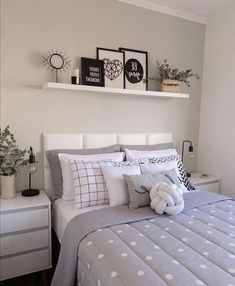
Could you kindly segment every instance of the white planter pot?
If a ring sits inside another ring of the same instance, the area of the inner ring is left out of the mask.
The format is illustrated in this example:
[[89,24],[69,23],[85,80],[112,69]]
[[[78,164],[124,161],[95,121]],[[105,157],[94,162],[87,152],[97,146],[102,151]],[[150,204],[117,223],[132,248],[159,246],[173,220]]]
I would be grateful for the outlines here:
[[0,180],[1,184],[0,183],[1,189],[1,199],[10,199],[15,197],[16,196],[15,179],[15,175],[10,175],[12,176],[0,176]]

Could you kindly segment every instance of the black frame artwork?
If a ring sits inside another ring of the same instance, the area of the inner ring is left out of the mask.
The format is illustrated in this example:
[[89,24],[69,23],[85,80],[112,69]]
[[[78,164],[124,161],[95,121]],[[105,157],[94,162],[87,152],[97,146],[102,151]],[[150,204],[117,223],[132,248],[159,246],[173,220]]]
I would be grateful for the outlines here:
[[81,63],[82,75],[81,77],[82,81],[82,85],[97,86],[104,87],[104,63],[103,61],[91,58],[87,58],[83,57],[81,59]]
[[125,54],[125,88],[130,89],[144,90],[148,90],[148,52],[139,50],[124,48],[120,47],[119,50],[124,52]]
[[104,62],[104,71],[105,83],[105,87],[116,88],[125,88],[125,80],[124,71],[125,57],[124,52],[117,50],[97,47],[97,59],[99,60],[103,60]]

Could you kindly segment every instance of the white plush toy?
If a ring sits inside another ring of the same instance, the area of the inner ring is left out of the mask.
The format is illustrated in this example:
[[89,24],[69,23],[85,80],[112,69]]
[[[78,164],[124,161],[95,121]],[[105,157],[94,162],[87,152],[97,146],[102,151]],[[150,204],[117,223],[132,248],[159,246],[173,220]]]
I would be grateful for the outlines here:
[[150,205],[152,209],[154,209],[157,214],[161,214],[166,213],[170,215],[174,215],[179,213],[183,211],[184,207],[183,193],[181,189],[179,188],[174,184],[169,185],[163,182],[161,182],[156,184],[151,188],[150,193],[151,202]]

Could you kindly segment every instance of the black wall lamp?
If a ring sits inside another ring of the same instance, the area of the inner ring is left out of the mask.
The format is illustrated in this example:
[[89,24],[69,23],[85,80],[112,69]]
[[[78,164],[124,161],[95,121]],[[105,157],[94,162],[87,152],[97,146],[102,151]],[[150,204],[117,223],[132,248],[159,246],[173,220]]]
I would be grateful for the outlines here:
[[[189,143],[189,147],[188,152],[191,153],[189,157],[191,159],[194,157],[192,153],[193,153],[193,146],[191,141],[189,140],[184,140],[182,146],[182,152],[181,159],[182,157],[182,162],[183,164],[184,156],[184,147],[186,143]],[[187,172],[187,177],[191,177],[191,174]]]

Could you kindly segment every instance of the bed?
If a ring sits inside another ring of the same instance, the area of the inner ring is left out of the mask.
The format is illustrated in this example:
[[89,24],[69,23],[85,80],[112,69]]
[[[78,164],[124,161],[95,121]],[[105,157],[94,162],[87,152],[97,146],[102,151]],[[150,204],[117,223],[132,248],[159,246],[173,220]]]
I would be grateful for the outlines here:
[[[114,207],[103,206],[93,207],[74,211],[72,204],[59,199],[53,202],[53,225],[61,244],[60,256],[52,283],[53,286],[112,285],[154,285],[158,286],[165,285],[206,285],[231,286],[235,285],[235,200],[216,194],[203,192],[190,192],[184,195],[185,205],[184,212],[176,216],[158,215],[149,207],[144,207],[130,211],[126,205]],[[172,142],[172,136],[169,132],[159,134],[44,134],[44,150],[63,148],[87,148],[102,147],[118,143],[125,144],[150,144]],[[44,186],[49,196],[53,195],[53,188],[51,183],[49,166],[45,156],[44,161]]]
[[109,205],[93,206],[94,207],[84,208],[79,210],[75,210],[73,202],[69,201],[66,201],[62,199],[58,199],[53,202],[52,213],[52,225],[55,232],[60,243],[61,243],[63,234],[69,222],[75,217],[79,215],[87,212],[109,207]]

